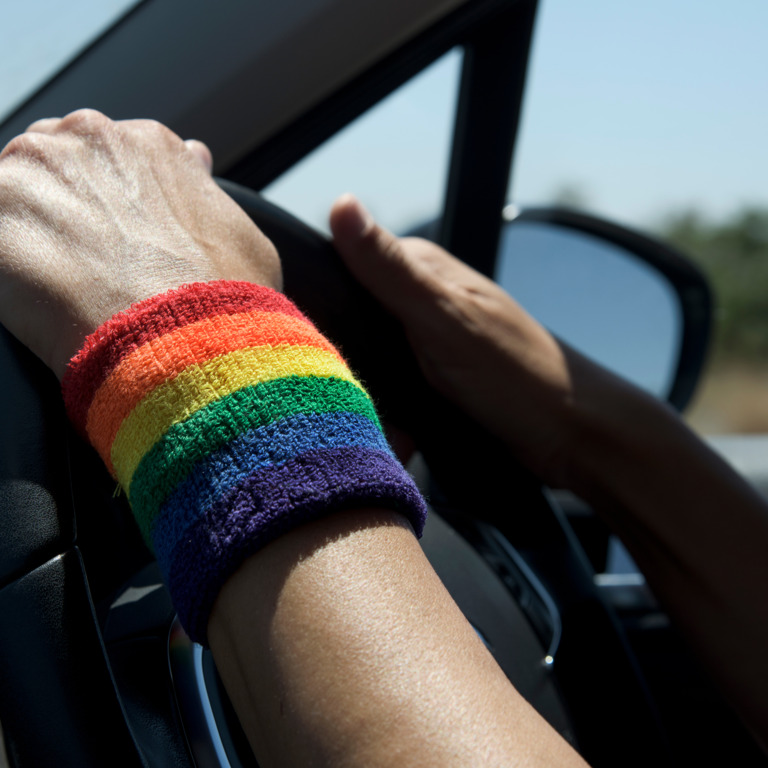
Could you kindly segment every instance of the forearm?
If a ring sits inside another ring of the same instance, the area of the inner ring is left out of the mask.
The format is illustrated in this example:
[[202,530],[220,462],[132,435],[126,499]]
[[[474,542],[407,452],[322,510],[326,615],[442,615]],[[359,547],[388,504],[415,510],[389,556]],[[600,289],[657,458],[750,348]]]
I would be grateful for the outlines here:
[[670,408],[572,354],[569,359],[575,395],[570,409],[575,446],[568,473],[573,489],[588,500],[622,538],[666,608],[731,700],[764,743],[768,743],[768,706],[763,692],[768,688],[768,667],[763,658],[768,639],[768,507],[762,497],[694,435]]
[[156,556],[183,625],[192,639],[211,643],[223,676],[262,765],[390,765],[393,742],[399,762],[415,754],[423,765],[508,764],[541,752],[541,760],[567,748],[514,691],[441,586],[417,545],[426,510],[419,492],[386,443],[370,398],[336,351],[284,295],[243,281],[189,284],[139,303],[103,324],[71,362],[62,386],[72,420],[91,440],[128,495],[139,526]]
[[266,766],[440,766],[583,765],[582,761],[516,692],[451,599],[424,556],[407,522],[393,512],[369,510],[336,514],[290,533],[251,558],[227,584],[216,602],[207,631],[218,666],[259,761]]

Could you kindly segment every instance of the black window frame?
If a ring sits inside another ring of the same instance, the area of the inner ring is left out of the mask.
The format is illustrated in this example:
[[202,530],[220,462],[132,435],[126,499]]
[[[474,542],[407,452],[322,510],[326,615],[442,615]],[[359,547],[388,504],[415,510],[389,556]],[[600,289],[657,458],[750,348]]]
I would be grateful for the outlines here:
[[222,172],[221,177],[260,191],[332,136],[457,45],[465,49],[451,147],[448,178],[441,214],[440,244],[489,277],[494,274],[502,217],[519,125],[532,36],[538,0],[483,0],[462,6],[348,84]]

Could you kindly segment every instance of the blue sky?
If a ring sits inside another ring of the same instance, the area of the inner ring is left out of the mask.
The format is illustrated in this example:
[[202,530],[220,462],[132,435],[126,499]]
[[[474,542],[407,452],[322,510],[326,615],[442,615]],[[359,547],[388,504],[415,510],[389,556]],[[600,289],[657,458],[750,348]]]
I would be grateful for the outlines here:
[[542,0],[514,192],[520,199],[543,199],[559,184],[579,184],[596,209],[629,221],[655,220],[671,208],[691,205],[720,216],[745,203],[768,203],[768,4],[763,0],[644,0],[640,2]]
[[[632,3],[607,0],[542,0],[513,186],[509,196],[522,203],[548,202],[564,189],[577,190],[592,210],[630,223],[650,225],[672,210],[692,205],[719,217],[744,204],[768,204],[768,44],[768,3],[763,0],[646,0]],[[396,229],[434,212],[439,204],[447,154],[459,59],[451,55],[415,85],[362,121],[363,127],[351,131],[272,190],[275,198],[321,225],[330,199],[342,191],[356,191]],[[78,42],[119,15],[134,0],[19,0],[6,4],[0,38],[0,110],[77,46]]]

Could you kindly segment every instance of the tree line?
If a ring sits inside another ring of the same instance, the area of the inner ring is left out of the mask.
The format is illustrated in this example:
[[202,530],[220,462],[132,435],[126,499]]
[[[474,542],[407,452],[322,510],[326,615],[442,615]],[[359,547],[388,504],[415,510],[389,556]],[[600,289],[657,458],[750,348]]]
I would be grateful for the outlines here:
[[714,362],[728,363],[737,360],[753,364],[768,365],[768,208],[749,207],[743,209],[720,221],[714,221],[695,211],[687,211],[673,215],[656,228],[657,233],[697,263],[709,277],[715,296],[716,310],[712,353]]

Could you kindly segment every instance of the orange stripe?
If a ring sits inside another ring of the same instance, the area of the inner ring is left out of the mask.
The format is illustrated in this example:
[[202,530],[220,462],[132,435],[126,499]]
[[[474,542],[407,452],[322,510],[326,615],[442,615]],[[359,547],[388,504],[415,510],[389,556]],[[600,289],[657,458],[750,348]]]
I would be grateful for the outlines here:
[[[165,435],[175,425],[185,421],[201,410],[237,391],[268,381],[287,378],[324,377],[340,379],[362,388],[352,375],[345,363],[333,353],[315,346],[287,345],[247,347],[213,358],[198,365],[189,366],[175,378],[165,382],[147,394],[122,423],[115,437],[110,450],[116,478],[124,489],[129,489],[133,474],[144,457]],[[262,403],[265,413],[270,413],[269,403]]]
[[254,311],[232,315],[220,315],[190,324],[147,342],[122,360],[97,390],[87,416],[86,429],[90,440],[112,473],[111,445],[123,421],[146,395],[158,386],[173,379],[188,367],[236,350],[250,347],[295,344],[320,348],[333,353],[342,360],[337,351],[319,332],[306,322],[295,317],[275,312]]

